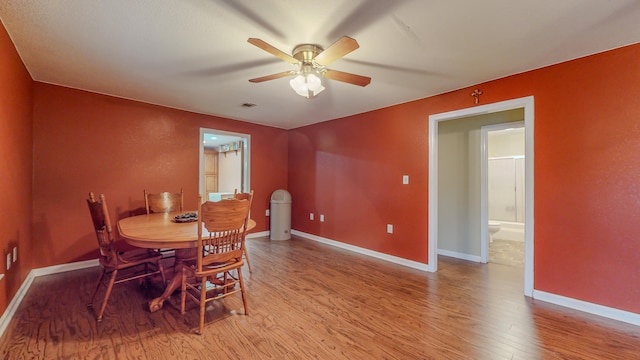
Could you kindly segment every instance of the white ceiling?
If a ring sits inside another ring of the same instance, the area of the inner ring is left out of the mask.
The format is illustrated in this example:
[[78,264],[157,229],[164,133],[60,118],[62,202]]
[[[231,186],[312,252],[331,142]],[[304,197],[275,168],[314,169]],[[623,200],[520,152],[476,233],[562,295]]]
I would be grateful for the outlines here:
[[[1,0],[0,16],[33,80],[181,109],[288,129],[398,104],[633,43],[640,42],[640,0],[414,0],[234,0]],[[344,35],[355,38],[361,47],[332,64],[328,68],[371,77],[372,83],[365,88],[325,79],[327,89],[314,99],[308,100],[295,94],[285,78],[259,83],[249,83],[248,79],[293,69],[291,65],[248,43],[249,36],[259,38],[288,53],[299,43],[313,43],[326,47]],[[244,108],[242,103],[255,103],[256,107]]]

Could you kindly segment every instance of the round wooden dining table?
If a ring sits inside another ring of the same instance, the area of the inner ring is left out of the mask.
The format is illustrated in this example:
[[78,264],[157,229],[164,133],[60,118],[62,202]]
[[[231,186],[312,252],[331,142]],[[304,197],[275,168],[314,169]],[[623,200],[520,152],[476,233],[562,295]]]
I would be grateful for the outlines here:
[[[154,312],[162,308],[164,301],[172,295],[174,291],[180,287],[182,270],[186,260],[194,260],[198,254],[196,250],[198,239],[198,222],[177,222],[175,217],[189,212],[183,212],[156,213],[140,215],[126,218],[119,220],[117,226],[120,234],[128,244],[141,248],[160,249],[175,249],[175,270],[162,295],[149,301],[149,312]],[[247,225],[247,232],[256,226],[255,220],[249,219]],[[203,234],[208,233],[203,226]]]

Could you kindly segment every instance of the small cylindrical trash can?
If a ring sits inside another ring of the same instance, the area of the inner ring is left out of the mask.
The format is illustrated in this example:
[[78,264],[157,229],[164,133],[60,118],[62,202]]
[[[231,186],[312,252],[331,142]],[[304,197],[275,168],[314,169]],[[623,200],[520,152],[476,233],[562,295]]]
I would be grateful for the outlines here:
[[270,240],[287,240],[291,238],[291,205],[292,201],[290,193],[282,188],[273,192],[270,203]]

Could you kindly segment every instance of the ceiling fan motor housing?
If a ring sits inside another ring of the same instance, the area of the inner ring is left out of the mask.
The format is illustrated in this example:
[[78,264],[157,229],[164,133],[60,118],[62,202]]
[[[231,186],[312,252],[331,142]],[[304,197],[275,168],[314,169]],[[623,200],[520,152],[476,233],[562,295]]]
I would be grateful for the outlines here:
[[295,47],[292,53],[293,57],[298,60],[304,64],[308,63],[311,64],[316,56],[324,50],[323,48],[317,45],[311,44],[302,44]]

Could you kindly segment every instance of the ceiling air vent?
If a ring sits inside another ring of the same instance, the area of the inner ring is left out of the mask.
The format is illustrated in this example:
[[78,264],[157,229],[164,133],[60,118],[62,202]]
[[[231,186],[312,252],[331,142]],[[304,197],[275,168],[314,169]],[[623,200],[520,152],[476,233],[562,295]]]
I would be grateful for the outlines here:
[[243,102],[242,107],[249,108],[256,106],[256,104],[247,102],[245,103],[244,104]]

